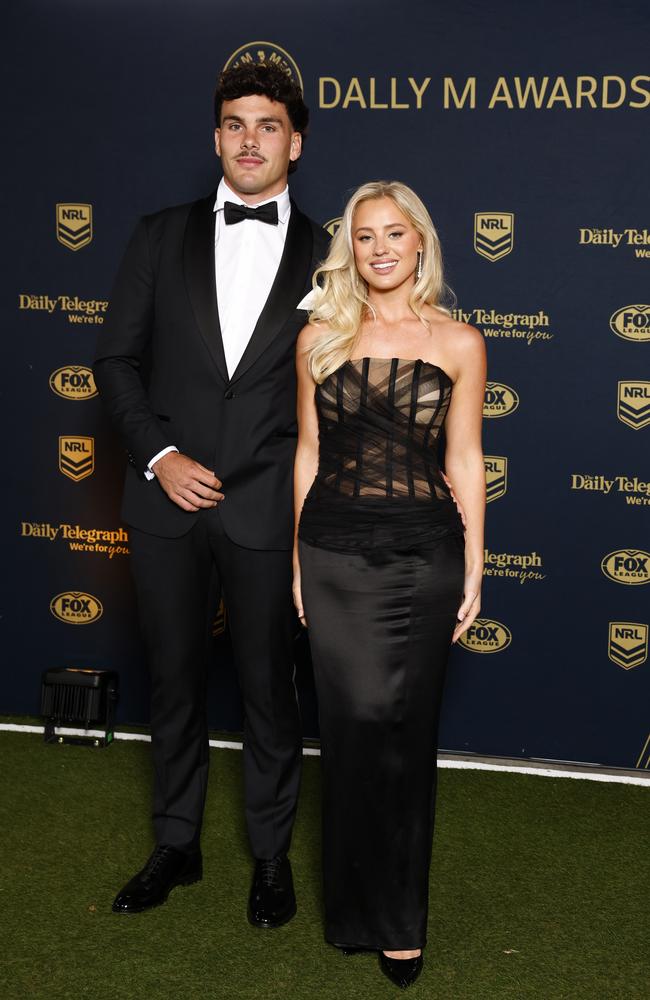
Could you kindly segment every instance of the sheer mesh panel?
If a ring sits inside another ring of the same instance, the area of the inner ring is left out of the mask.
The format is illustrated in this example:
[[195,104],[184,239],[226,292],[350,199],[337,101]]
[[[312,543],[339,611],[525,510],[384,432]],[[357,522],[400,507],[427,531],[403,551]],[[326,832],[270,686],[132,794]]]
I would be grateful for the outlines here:
[[315,389],[319,428],[319,469],[304,504],[299,531],[299,538],[321,547],[347,551],[367,547],[379,547],[433,539],[450,532],[462,533],[462,525],[440,472],[437,456],[439,437],[451,398],[452,382],[441,368],[420,360],[365,358],[347,361]]
[[426,362],[409,360],[366,358],[347,362],[317,387],[316,399],[319,417],[320,447],[319,469],[314,489],[317,495],[319,487],[346,496],[409,497],[413,499],[449,499],[449,493],[440,475],[437,459],[438,440],[451,397],[451,381],[443,370]]

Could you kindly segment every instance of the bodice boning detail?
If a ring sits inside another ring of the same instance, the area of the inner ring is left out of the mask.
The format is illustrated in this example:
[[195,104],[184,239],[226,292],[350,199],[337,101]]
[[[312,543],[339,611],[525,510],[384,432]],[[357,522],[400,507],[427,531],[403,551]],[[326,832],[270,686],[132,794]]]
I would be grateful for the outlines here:
[[440,471],[437,457],[440,433],[451,401],[452,381],[443,369],[423,360],[368,358],[347,361],[315,388],[319,431],[319,463],[317,475],[304,503],[298,537],[315,546],[345,551],[423,541],[463,530],[455,506]]

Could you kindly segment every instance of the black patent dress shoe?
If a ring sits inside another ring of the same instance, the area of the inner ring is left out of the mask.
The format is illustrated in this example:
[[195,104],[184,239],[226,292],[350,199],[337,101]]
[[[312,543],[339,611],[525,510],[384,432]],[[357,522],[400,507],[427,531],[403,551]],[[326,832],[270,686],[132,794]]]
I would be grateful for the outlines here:
[[289,859],[282,855],[269,860],[257,860],[248,905],[248,921],[255,926],[262,928],[275,928],[287,923],[295,914],[297,910]]
[[160,905],[166,901],[171,890],[178,885],[189,885],[202,879],[202,857],[200,851],[187,853],[168,845],[158,845],[142,870],[133,877],[116,896],[112,906],[113,913],[139,913]]
[[380,967],[383,972],[394,984],[403,989],[405,989],[412,985],[418,978],[423,968],[423,959],[421,954],[415,958],[403,959],[390,958],[381,951],[379,953],[379,961]]

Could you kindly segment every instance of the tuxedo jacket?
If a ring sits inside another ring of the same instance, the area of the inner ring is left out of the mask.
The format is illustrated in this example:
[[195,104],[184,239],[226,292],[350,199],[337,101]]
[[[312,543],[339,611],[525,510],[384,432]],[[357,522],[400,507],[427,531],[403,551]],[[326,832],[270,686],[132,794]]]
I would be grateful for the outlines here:
[[329,237],[324,230],[298,210],[293,201],[283,254],[270,294],[235,372],[229,378],[221,337],[215,279],[215,195],[142,218],[135,229],[118,272],[98,347],[93,373],[106,409],[129,454],[121,513],[126,523],[146,532],[169,538],[186,534],[201,513],[184,511],[169,499],[156,480],[147,480],[143,474],[151,458],[170,444],[213,471],[223,483],[224,500],[218,506],[225,532],[236,544],[253,549],[290,549],[293,541],[292,473],[297,433],[296,406],[295,340],[308,315],[296,307],[310,289],[313,271],[327,253]]

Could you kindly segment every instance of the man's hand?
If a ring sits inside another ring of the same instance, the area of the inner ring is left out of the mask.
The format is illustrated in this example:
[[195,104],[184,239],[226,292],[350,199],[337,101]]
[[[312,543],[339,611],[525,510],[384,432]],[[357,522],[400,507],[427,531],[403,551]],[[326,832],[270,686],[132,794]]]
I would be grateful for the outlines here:
[[225,497],[220,491],[222,484],[215,474],[187,456],[176,452],[169,452],[152,465],[152,470],[168,497],[185,511],[195,512],[202,508],[211,508],[216,506]]

